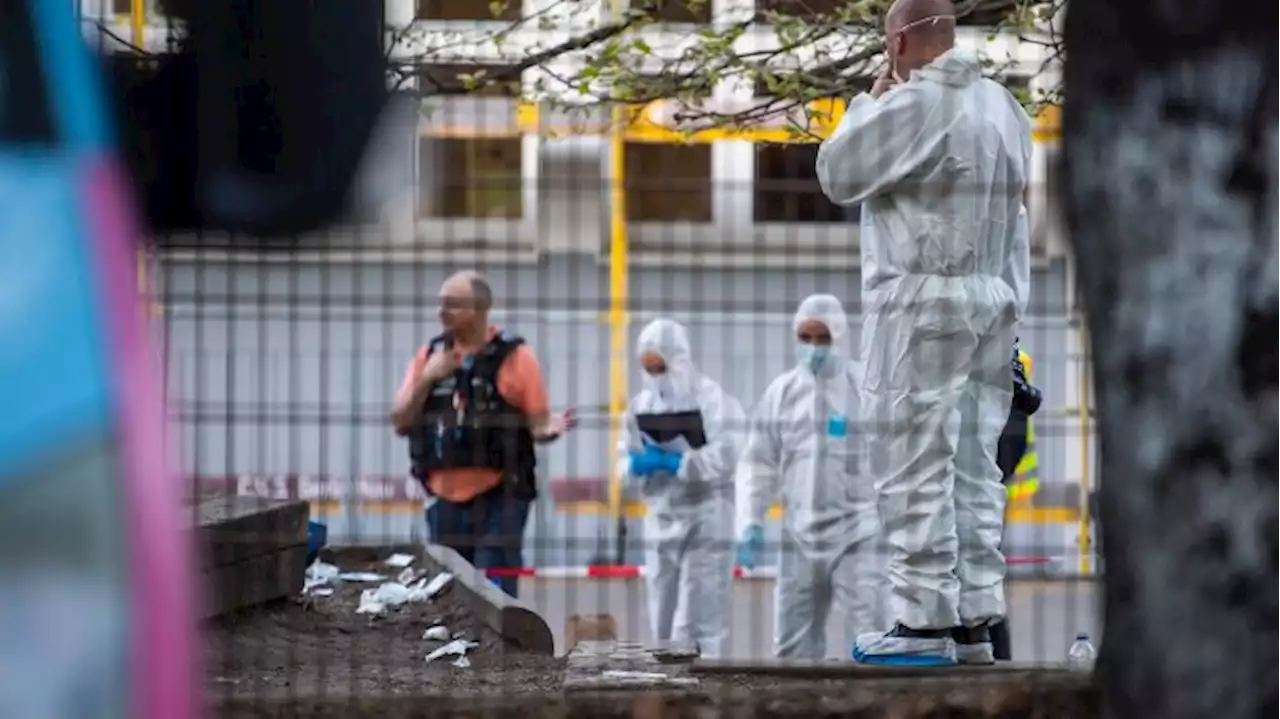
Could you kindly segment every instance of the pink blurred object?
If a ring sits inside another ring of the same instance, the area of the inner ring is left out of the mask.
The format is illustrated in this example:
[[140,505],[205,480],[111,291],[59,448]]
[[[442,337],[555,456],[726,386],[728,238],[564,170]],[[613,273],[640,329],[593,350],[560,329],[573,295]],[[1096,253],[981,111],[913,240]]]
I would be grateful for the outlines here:
[[178,523],[183,500],[177,478],[164,464],[165,427],[158,373],[148,346],[135,278],[137,228],[130,213],[125,181],[109,159],[101,159],[87,167],[85,188],[91,226],[97,228],[97,262],[104,290],[110,354],[116,368],[116,397],[127,507],[146,521],[128,521],[134,588],[131,615],[135,711],[148,719],[174,719],[197,716],[193,682],[198,675],[193,637],[197,629],[194,621],[190,535]]

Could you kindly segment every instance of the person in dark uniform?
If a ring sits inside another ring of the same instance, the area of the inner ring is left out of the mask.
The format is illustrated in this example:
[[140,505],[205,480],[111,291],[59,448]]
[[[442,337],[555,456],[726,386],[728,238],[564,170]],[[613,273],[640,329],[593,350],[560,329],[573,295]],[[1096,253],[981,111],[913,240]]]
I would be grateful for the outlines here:
[[391,422],[397,434],[408,438],[412,473],[430,497],[424,513],[431,543],[449,547],[479,570],[507,570],[491,578],[506,594],[517,597],[518,583],[514,570],[523,566],[523,536],[531,505],[537,495],[535,445],[553,442],[575,424],[572,410],[552,415],[539,361],[524,339],[488,324],[494,296],[488,282],[473,270],[452,275],[441,287],[439,316],[443,331],[416,352],[393,403]]
[[[1018,468],[1027,452],[1031,427],[1030,418],[1039,408],[1042,401],[1042,393],[1030,381],[1030,357],[1020,349],[1015,341],[1012,366],[1014,389],[1014,398],[1008,420],[999,441],[997,453],[997,462],[1002,472],[1002,482],[1010,487],[1018,473]],[[1011,660],[1011,643],[1007,618],[989,628],[996,660]]]

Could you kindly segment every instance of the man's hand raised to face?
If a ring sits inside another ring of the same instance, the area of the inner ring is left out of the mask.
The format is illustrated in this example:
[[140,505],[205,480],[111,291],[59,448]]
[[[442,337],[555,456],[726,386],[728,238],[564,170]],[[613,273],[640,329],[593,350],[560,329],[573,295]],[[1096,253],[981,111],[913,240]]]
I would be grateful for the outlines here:
[[873,98],[878,98],[898,83],[894,77],[890,66],[886,66],[885,70],[881,74],[876,80],[870,93]]

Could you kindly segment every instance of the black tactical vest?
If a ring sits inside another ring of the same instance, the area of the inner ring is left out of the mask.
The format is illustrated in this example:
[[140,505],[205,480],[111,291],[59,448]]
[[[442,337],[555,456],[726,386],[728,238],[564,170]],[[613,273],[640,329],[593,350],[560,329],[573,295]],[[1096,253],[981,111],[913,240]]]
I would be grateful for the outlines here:
[[[413,475],[427,488],[427,475],[434,470],[458,468],[485,468],[503,472],[505,485],[521,497],[531,499],[536,496],[535,477],[536,455],[533,438],[523,413],[504,399],[498,391],[497,380],[499,369],[512,351],[524,343],[524,339],[500,333],[476,354],[467,358],[453,376],[435,385],[424,405],[420,419],[408,438]],[[428,353],[452,350],[452,342],[442,335],[430,341]]]

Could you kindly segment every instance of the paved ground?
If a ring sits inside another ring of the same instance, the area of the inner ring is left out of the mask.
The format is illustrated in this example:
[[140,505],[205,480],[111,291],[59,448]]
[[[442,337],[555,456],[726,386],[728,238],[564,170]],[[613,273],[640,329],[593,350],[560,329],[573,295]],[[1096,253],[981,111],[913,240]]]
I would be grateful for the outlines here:
[[[1077,632],[1086,631],[1096,642],[1100,639],[1099,584],[1088,580],[1011,581],[1008,588],[1012,619],[1014,659],[1022,661],[1062,662]],[[556,638],[558,655],[568,651],[565,641],[566,619],[572,615],[611,614],[617,622],[619,638],[643,640],[649,637],[642,579],[572,579],[568,580],[526,579],[521,582],[521,596],[546,618]],[[763,658],[771,655],[774,582],[770,579],[736,580],[731,609],[732,617],[728,653],[730,658]],[[846,658],[853,642],[832,631],[828,637],[829,658]]]

